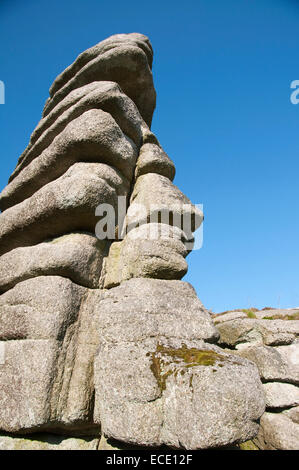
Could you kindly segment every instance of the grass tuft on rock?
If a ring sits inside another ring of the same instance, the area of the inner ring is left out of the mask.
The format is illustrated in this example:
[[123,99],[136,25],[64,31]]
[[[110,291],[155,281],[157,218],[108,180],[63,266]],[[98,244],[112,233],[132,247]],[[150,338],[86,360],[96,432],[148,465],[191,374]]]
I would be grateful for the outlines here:
[[296,312],[296,313],[289,315],[283,316],[285,315],[279,315],[271,317],[272,316],[267,317],[263,317],[263,319],[268,320],[299,320],[299,312]]
[[253,310],[249,309],[242,309],[242,313],[243,311],[247,316],[249,318],[255,319],[256,317],[256,316]]
[[254,444],[255,443],[251,440],[244,442],[240,444],[239,445],[240,450],[253,450],[255,451],[260,449]]

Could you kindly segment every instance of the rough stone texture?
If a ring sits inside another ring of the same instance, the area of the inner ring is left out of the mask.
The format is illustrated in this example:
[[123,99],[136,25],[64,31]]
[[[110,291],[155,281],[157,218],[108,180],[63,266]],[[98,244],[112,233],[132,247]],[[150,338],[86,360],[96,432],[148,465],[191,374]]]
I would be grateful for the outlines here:
[[[130,228],[150,222],[154,223],[161,222],[182,228],[186,232],[188,236],[201,225],[203,218],[203,214],[196,206],[192,205],[189,199],[167,178],[158,174],[153,173],[149,173],[139,177],[134,186],[129,207],[126,218],[126,224],[129,232]],[[187,227],[182,226],[181,220],[183,216],[187,221]]]
[[273,382],[274,383],[267,383],[263,385],[264,390],[266,398],[266,406],[269,408],[284,408],[299,405],[299,388],[294,385],[290,384]]
[[290,420],[287,416],[281,413],[277,414],[266,412],[261,419],[261,424],[258,436],[254,441],[259,447],[265,450],[299,450],[299,425]]
[[284,411],[283,414],[284,414],[295,423],[298,424],[299,424],[299,406],[292,408]]
[[30,144],[24,153],[25,161],[33,153],[37,156],[53,139],[70,122],[74,119],[90,109],[101,109],[111,115],[125,134],[134,141],[136,145],[140,145],[144,133],[150,132],[148,126],[144,123],[136,106],[133,101],[124,94],[117,83],[109,81],[95,81],[87,85],[76,89],[70,93],[44,118],[39,123],[31,136]]
[[114,342],[123,341],[136,342],[153,336],[177,337],[179,334],[182,339],[203,339],[209,342],[217,341],[218,333],[201,302],[197,297],[194,289],[190,284],[180,281],[172,281],[152,279],[143,279],[139,278],[123,282],[120,286],[104,292],[104,298],[100,301],[98,309],[100,336],[101,340]]
[[135,175],[136,179],[140,176],[149,173],[154,173],[159,174],[166,177],[172,181],[175,176],[175,168],[173,163],[166,153],[159,146],[155,144],[151,144],[147,143],[142,146],[140,150],[138,161],[136,166]]
[[0,341],[4,341],[5,362],[0,366],[0,382],[1,386],[0,403],[0,427],[3,431],[20,433],[43,429],[47,430],[64,429],[75,430],[84,434],[95,428],[90,420],[90,403],[93,393],[92,365],[97,343],[92,325],[93,311],[81,306],[87,291],[64,277],[39,277],[22,282],[0,297]]
[[59,354],[60,344],[54,340],[31,340],[27,339],[26,341],[19,340],[15,341],[9,341],[5,348],[5,366],[1,366],[0,374],[1,388],[1,405],[0,426],[4,431],[13,432],[21,432],[25,430],[36,430],[41,429],[51,421],[51,413],[50,406],[51,392],[55,378],[55,370]]
[[257,447],[262,450],[275,449],[286,450],[299,449],[298,405],[299,395],[299,347],[298,334],[299,330],[298,309],[266,309],[261,311],[253,310],[244,311],[245,316],[239,316],[239,312],[228,312],[221,315],[213,316],[214,322],[220,333],[220,344],[230,346],[230,352],[248,359],[257,365],[263,383],[267,410],[271,412],[275,410],[275,414],[267,412],[261,417],[261,424],[258,435],[254,442]]
[[220,323],[226,322],[228,321],[235,320],[241,318],[247,318],[247,316],[244,312],[240,311],[236,311],[234,312],[230,312],[213,316],[215,325],[217,325]]
[[0,258],[0,292],[3,292],[13,287],[20,282],[35,277],[43,275],[56,275],[65,277],[70,279],[77,284],[92,288],[98,288],[102,265],[103,257],[105,253],[105,244],[90,234],[78,233],[74,233],[31,247],[17,248],[4,255]]
[[0,450],[45,450],[47,451],[52,450],[56,451],[61,450],[75,450],[79,451],[94,450],[98,450],[99,442],[99,438],[75,438],[55,435],[47,434],[37,434],[24,437],[18,437],[11,435],[0,435]]
[[150,50],[149,40],[145,36],[135,33],[128,35],[117,35],[119,39],[114,36],[107,40],[105,46],[102,42],[80,55],[72,65],[55,80],[50,92],[51,99],[46,104],[44,111],[45,116],[69,93],[73,90],[86,84],[96,80],[103,81],[107,80],[117,82],[126,95],[134,101],[138,108],[144,120],[150,125],[156,102],[156,95],[153,84],[153,80],[151,71],[152,53]]
[[86,112],[66,126],[64,130],[57,136],[47,149],[23,169],[19,175],[4,189],[1,195],[1,208],[6,209],[33,195],[36,191],[65,173],[74,163],[85,160],[89,162],[94,161],[107,164],[117,169],[130,179],[135,166],[137,155],[137,150],[134,144],[122,132],[110,114],[94,109]]
[[54,82],[50,89],[50,96],[54,95],[56,91],[60,88],[83,66],[98,55],[123,44],[128,44],[130,43],[139,47],[145,52],[150,66],[152,65],[153,57],[153,50],[150,41],[145,35],[138,33],[132,33],[130,34],[116,34],[107,38],[96,45],[81,53],[75,62],[66,69]]
[[18,340],[23,340],[27,339],[36,340],[41,340],[54,339],[61,340],[65,335],[68,326],[76,321],[81,304],[82,298],[85,293],[86,289],[73,283],[68,279],[56,276],[41,276],[36,278],[27,280],[18,284],[0,297],[0,337],[1,341]]
[[293,343],[299,335],[299,321],[293,320],[286,321],[282,320],[262,320],[240,318],[228,321],[222,323],[218,323],[218,327],[220,334],[220,343],[232,346],[239,345],[243,343],[247,343],[264,344],[270,346],[275,346]]
[[128,184],[118,171],[107,165],[98,163],[76,163],[61,177],[43,187],[31,197],[7,210],[0,215],[0,240],[1,244],[0,255],[20,246],[29,246],[66,233],[76,231],[83,231],[94,232],[97,220],[95,216],[95,208],[102,203],[109,204],[117,208],[117,196],[122,195],[126,196],[128,191]]
[[299,340],[297,339],[292,345],[280,346],[276,348],[280,355],[287,364],[289,364],[291,370],[294,372],[297,382],[299,382]]
[[[98,305],[100,338],[99,354],[95,364],[95,420],[101,423],[105,435],[121,441],[139,445],[154,446],[165,444],[170,446],[188,448],[210,448],[249,439],[256,434],[258,427],[255,421],[264,410],[263,393],[255,366],[234,356],[223,353],[221,349],[207,345],[200,338],[212,342],[218,337],[211,320],[198,300],[191,286],[179,281],[167,281],[148,279],[131,279],[106,293]],[[188,361],[175,355],[181,351],[187,356],[195,354],[195,359]],[[238,388],[232,385],[238,380]],[[204,409],[200,403],[205,403]]]
[[[127,442],[140,445],[166,445],[191,449],[211,448],[250,439],[256,435],[258,428],[256,421],[264,409],[263,394],[255,366],[247,362],[237,362],[233,356],[223,354],[219,348],[208,348],[203,342],[197,341],[184,343],[173,340],[147,340],[137,343],[126,342],[115,344],[104,344],[100,347],[98,360],[96,364],[96,398],[95,419],[100,419],[105,435]],[[210,365],[197,363],[195,359],[191,365],[183,360],[173,361],[173,355],[181,349],[189,351],[204,357],[216,357],[215,362]],[[160,353],[161,347],[170,353]],[[237,379],[239,388],[233,387]],[[152,365],[158,362],[157,369]]]
[[241,356],[246,358],[256,363],[263,381],[276,381],[287,382],[299,385],[299,371],[298,362],[294,362],[298,353],[298,344],[277,347],[255,346],[248,346],[234,352]]
[[[215,345],[219,336],[212,319],[189,284],[179,281],[187,269],[185,258],[193,245],[193,231],[200,226],[204,216],[171,181],[175,174],[175,167],[149,128],[156,102],[151,70],[153,54],[149,39],[142,35],[135,33],[113,36],[82,53],[69,68],[55,80],[41,120],[0,198],[0,284],[0,431],[0,449],[106,449],[140,445],[152,448],[165,444],[174,448],[201,449],[233,445],[253,438],[258,432],[258,420],[265,408],[263,389],[256,365],[244,358],[225,352]],[[92,234],[102,231],[106,231],[99,243]],[[121,216],[113,226],[111,210]],[[285,362],[286,351],[280,355]]]
[[140,448],[136,446],[136,447],[111,439],[108,439],[102,434],[100,442],[98,448],[98,450],[110,451],[117,450],[140,450]]
[[104,278],[104,287],[109,288],[118,285],[123,281],[128,279],[141,277],[173,280],[180,279],[186,274],[188,268],[187,263],[184,259],[188,253],[183,241],[186,239],[183,232],[176,227],[171,227],[164,224],[146,224],[130,231],[123,241],[113,243],[110,248],[109,255],[106,259]]

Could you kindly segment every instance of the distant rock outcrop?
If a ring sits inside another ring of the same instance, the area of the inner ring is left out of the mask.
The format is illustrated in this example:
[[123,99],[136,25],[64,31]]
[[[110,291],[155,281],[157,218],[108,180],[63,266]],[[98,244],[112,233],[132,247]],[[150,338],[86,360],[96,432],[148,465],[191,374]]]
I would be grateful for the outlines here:
[[[264,394],[257,366],[244,357],[225,351],[216,345],[219,335],[212,319],[189,284],[180,280],[187,270],[186,257],[192,246],[192,232],[202,223],[203,215],[172,182],[175,172],[173,164],[150,129],[156,96],[151,71],[153,53],[148,37],[135,33],[113,36],[84,52],[54,81],[42,118],[0,198],[0,347],[2,351],[0,369],[0,448],[19,448],[104,449],[110,447],[106,440],[148,448],[164,445],[174,448],[204,449],[228,446],[254,438],[259,431],[258,421],[265,409]],[[271,350],[276,337],[287,337],[289,345],[295,333],[290,321],[288,332],[269,328],[264,331]],[[113,213],[119,213],[124,202],[123,221],[110,228]],[[248,333],[246,320],[242,320],[243,334]],[[285,370],[285,376],[292,377],[294,372]],[[99,236],[98,231],[106,231],[106,237]],[[186,228],[182,223],[183,219],[190,222]],[[285,413],[282,419],[291,420]],[[268,393],[275,399],[275,392]]]

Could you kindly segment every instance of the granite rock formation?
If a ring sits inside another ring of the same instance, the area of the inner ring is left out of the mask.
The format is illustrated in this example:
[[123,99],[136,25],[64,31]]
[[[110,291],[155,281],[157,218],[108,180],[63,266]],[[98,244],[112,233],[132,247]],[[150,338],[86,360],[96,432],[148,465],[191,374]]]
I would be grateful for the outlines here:
[[223,347],[232,352],[253,362],[257,365],[263,385],[266,402],[266,411],[261,419],[258,436],[254,440],[254,444],[261,450],[299,450],[299,309],[267,309],[259,311],[249,310],[230,312],[214,316],[214,323],[220,333],[219,343]]
[[[264,394],[257,366],[246,358],[237,356],[216,346],[219,334],[209,314],[199,300],[192,286],[180,280],[188,268],[185,259],[192,247],[193,233],[202,221],[203,215],[172,182],[175,174],[174,166],[150,128],[156,97],[151,70],[153,55],[151,44],[145,36],[134,33],[113,36],[82,53],[54,82],[41,119],[0,198],[0,363],[0,448],[109,448],[108,441],[151,448],[165,445],[173,448],[200,449],[225,447],[254,438],[258,432],[258,421],[265,409]],[[124,218],[111,228],[111,215],[125,205]],[[190,221],[187,227],[181,224],[182,219]],[[97,235],[107,229],[106,238]]]

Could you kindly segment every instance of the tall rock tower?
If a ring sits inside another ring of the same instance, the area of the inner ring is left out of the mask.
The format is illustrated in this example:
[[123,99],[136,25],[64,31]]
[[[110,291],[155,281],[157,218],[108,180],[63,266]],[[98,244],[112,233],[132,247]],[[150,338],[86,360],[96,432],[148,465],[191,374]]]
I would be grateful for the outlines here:
[[[204,308],[191,285],[180,280],[187,271],[186,257],[192,246],[192,233],[202,222],[202,214],[172,182],[175,172],[174,165],[150,129],[156,97],[151,70],[153,53],[148,37],[134,33],[112,36],[84,52],[53,82],[43,115],[0,198],[0,360],[0,448],[53,447],[54,440],[59,448],[99,448],[100,438],[149,448],[164,445],[174,448],[201,449],[227,446],[253,438],[258,432],[257,421],[264,411],[264,397],[256,365],[244,358],[229,354],[215,345],[219,335],[208,312]],[[114,214],[124,214],[115,224]],[[31,445],[25,437],[30,434]]]

